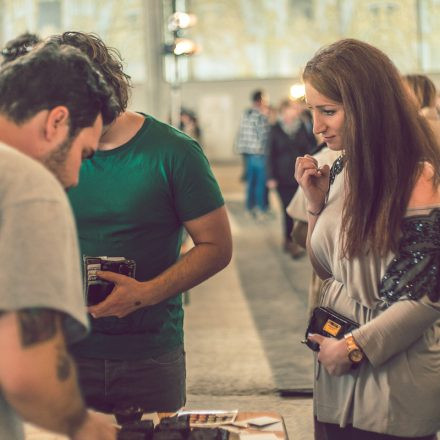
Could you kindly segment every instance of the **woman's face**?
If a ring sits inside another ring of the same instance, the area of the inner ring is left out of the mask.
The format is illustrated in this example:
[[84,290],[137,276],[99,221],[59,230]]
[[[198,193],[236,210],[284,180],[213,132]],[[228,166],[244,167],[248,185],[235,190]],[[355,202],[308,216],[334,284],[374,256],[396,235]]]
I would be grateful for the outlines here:
[[306,82],[305,85],[305,95],[307,104],[313,115],[313,130],[315,134],[321,134],[324,141],[330,149],[338,151],[343,150],[342,139],[342,135],[345,118],[344,108],[342,104],[334,101],[318,92],[313,86]]

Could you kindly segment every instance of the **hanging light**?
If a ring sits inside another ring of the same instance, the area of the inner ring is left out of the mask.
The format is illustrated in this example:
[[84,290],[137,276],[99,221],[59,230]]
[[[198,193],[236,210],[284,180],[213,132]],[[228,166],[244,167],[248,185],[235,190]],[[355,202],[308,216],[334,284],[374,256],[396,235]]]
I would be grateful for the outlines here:
[[197,19],[196,15],[182,12],[176,12],[171,15],[168,21],[168,29],[173,32],[183,29],[186,29],[193,26],[197,23]]
[[200,52],[200,48],[193,40],[185,38],[176,38],[172,44],[165,44],[164,49],[165,53],[169,54],[173,54],[177,56],[186,55],[192,55],[196,53]]
[[304,84],[296,83],[297,84],[293,84],[290,88],[290,97],[295,100],[298,99],[303,98],[305,95],[305,88]]

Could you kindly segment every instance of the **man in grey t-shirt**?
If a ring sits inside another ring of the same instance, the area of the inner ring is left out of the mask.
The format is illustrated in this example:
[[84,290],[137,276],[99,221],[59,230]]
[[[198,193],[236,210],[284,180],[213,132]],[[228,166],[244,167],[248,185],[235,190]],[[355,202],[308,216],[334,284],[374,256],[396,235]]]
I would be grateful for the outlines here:
[[47,429],[62,433],[75,440],[95,439],[106,440],[115,438],[114,428],[86,409],[77,385],[76,370],[66,346],[82,337],[87,329],[87,321],[82,295],[76,234],[73,218],[63,188],[77,184],[81,159],[93,154],[97,147],[103,125],[112,122],[116,116],[115,101],[109,88],[84,55],[72,48],[46,45],[3,67],[0,75],[0,241],[0,439],[14,440],[23,438],[21,418]]

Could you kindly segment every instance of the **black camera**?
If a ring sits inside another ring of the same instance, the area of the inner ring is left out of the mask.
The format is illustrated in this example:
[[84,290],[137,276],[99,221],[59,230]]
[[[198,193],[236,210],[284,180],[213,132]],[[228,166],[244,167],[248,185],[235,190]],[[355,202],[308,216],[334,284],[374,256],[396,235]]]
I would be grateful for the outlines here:
[[84,284],[86,302],[88,306],[92,306],[101,302],[110,294],[114,287],[114,283],[101,279],[97,275],[97,271],[110,271],[134,278],[136,265],[135,261],[121,257],[111,257],[103,256],[97,257],[83,256],[83,262]]

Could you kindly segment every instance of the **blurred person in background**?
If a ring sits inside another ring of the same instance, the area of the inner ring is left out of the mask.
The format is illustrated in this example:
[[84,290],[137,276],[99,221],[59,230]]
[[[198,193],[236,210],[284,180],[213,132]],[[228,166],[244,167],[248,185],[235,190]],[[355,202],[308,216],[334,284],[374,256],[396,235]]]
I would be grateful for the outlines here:
[[439,242],[440,234],[440,153],[434,136],[405,89],[399,72],[385,54],[369,44],[353,39],[345,39],[323,48],[307,63],[303,74],[307,103],[313,113],[315,133],[320,133],[329,148],[342,154],[330,168],[326,165],[319,167],[316,159],[308,155],[297,159],[295,175],[307,199],[308,227],[307,247],[313,267],[324,283],[320,293],[319,304],[357,323],[360,327],[337,337],[309,334],[307,339],[320,347],[316,353],[314,394],[315,438],[329,440],[384,440],[413,439],[434,440],[440,427],[440,382],[439,378],[440,340]]
[[284,251],[288,252],[294,259],[304,255],[304,249],[298,245],[292,237],[293,220],[286,212],[286,208],[294,195],[298,187],[297,181],[293,178],[293,172],[297,157],[310,153],[316,147],[316,141],[312,144],[308,135],[307,130],[301,118],[303,110],[301,103],[297,101],[287,99],[281,102],[279,109],[279,116],[276,122],[270,129],[267,147],[267,184],[268,188],[277,190],[282,205],[283,239],[282,244]]
[[186,134],[201,144],[201,130],[195,113],[191,110],[183,108],[180,114],[180,122],[179,129]]
[[436,137],[440,150],[440,116],[437,110],[436,104],[437,98],[437,92],[434,84],[426,75],[416,74],[411,75],[405,75],[404,79],[409,86],[410,91],[414,97],[419,110],[420,114],[426,118]]
[[269,114],[268,97],[264,91],[260,90],[256,90],[251,94],[252,107],[245,110],[242,116],[236,140],[236,151],[243,156],[244,169],[245,169],[244,175],[246,180],[246,199],[245,204],[247,212],[252,218],[264,218],[268,210],[268,200],[266,182],[266,169],[267,141],[269,129],[268,112]]
[[28,53],[37,45],[42,41],[37,34],[26,32],[21,34],[13,39],[9,40],[1,51],[2,60],[1,64],[3,65],[16,59]]

